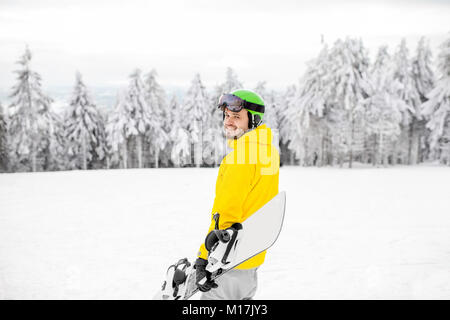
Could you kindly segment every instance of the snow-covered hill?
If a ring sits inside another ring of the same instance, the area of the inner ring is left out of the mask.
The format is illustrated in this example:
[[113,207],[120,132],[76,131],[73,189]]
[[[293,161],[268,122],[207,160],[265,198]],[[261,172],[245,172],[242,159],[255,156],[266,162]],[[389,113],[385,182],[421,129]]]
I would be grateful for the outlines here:
[[[160,286],[167,266],[182,257],[195,255],[209,225],[209,212],[212,206],[217,169],[156,169],[0,174],[0,299],[149,299]],[[389,299],[450,298],[450,202],[448,198],[450,171],[447,167],[420,166],[379,169],[351,169],[283,167],[280,173],[280,190],[287,190],[287,208],[284,228],[278,241],[267,255],[266,262],[259,270],[259,288],[255,299],[349,299],[385,298]]]

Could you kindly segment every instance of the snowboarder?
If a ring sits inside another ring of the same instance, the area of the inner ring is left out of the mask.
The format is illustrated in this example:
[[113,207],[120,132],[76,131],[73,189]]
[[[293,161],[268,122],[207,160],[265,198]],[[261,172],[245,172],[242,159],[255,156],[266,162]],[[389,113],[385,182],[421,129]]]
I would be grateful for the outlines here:
[[[265,108],[263,99],[257,94],[249,90],[237,90],[231,93],[224,94],[219,98],[218,106],[223,112],[223,127],[228,146],[233,149],[221,162],[216,183],[216,190],[211,219],[211,224],[207,234],[215,229],[217,222],[220,229],[226,229],[237,223],[241,223],[270,200],[278,194],[279,176],[279,153],[272,143],[272,134],[271,129],[262,123]],[[201,300],[243,300],[252,299],[257,289],[257,270],[264,262],[266,250],[241,264],[214,281],[210,280],[210,274],[207,269],[208,261],[208,251],[204,243],[200,247],[194,267],[196,271],[197,286],[202,293]],[[219,222],[213,218],[217,212],[220,216]],[[199,281],[206,276],[207,282]]]

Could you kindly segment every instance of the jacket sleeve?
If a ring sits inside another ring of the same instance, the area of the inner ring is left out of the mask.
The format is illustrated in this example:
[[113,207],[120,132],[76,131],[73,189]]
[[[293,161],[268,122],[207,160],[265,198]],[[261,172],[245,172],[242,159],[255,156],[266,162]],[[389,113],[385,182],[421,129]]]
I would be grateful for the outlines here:
[[[225,229],[229,227],[234,223],[239,222],[243,222],[243,205],[251,189],[255,174],[256,166],[249,164],[228,164],[225,169],[219,185],[216,191],[212,213],[212,217],[216,212],[220,214],[219,225],[219,229]],[[197,256],[206,260],[208,253],[203,242]],[[207,234],[214,229],[215,223],[213,219],[212,221]]]

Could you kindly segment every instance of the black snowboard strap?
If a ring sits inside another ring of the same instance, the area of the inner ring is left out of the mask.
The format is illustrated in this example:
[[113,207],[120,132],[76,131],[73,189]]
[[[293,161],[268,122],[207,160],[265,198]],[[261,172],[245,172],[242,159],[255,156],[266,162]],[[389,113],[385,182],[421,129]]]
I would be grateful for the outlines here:
[[235,247],[237,244],[236,240],[239,230],[241,230],[243,229],[242,224],[238,223],[234,223],[231,227],[226,229],[226,230],[230,229],[234,230],[233,235],[227,246],[225,253],[222,259],[222,263],[225,264],[232,247]]

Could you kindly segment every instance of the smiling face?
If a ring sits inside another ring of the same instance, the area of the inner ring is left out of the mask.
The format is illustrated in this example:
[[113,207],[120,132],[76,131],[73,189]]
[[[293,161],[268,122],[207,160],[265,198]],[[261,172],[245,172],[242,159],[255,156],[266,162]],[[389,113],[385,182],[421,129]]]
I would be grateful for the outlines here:
[[227,140],[228,139],[238,138],[244,134],[248,129],[248,123],[249,119],[248,116],[248,112],[245,108],[238,112],[233,112],[225,108],[224,111],[225,115],[224,122],[224,129]]

